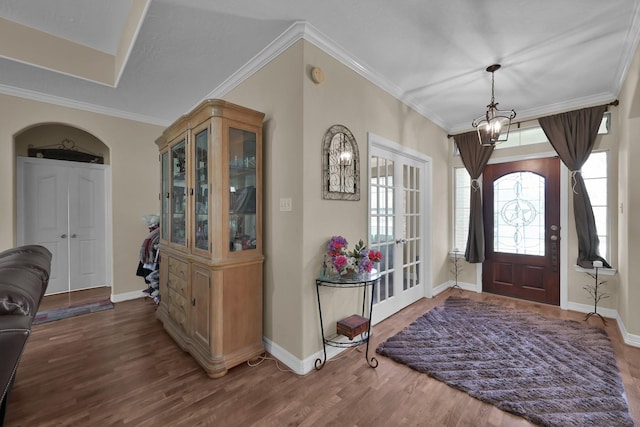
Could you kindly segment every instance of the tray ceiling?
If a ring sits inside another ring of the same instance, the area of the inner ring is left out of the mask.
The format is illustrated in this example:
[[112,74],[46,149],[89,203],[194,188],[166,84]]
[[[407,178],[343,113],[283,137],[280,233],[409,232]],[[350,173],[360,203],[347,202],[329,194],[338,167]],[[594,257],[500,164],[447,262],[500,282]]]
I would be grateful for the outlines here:
[[637,46],[640,29],[640,0],[577,0],[505,1],[438,0],[426,2],[391,2],[384,0],[365,0],[312,2],[308,0],[273,0],[265,3],[248,0],[55,0],[6,0],[0,3],[0,92],[166,126],[207,97],[220,97],[300,38],[308,40],[451,133],[471,130],[471,120],[481,114],[489,101],[491,80],[484,68],[496,62],[503,65],[495,74],[496,98],[502,108],[515,108],[519,120],[614,100],[618,95]]

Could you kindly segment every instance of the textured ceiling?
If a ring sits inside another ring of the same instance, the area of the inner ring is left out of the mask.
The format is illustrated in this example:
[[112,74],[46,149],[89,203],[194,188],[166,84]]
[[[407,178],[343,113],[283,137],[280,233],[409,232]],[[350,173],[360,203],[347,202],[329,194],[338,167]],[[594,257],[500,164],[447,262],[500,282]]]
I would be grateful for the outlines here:
[[[305,0],[154,0],[149,2],[119,79],[114,85],[102,84],[5,55],[0,60],[0,92],[166,125],[207,97],[221,96],[302,36],[453,134],[471,128],[470,121],[482,113],[490,98],[491,76],[484,69],[495,62],[503,65],[495,74],[496,98],[502,108],[515,109],[520,120],[569,109],[611,101],[617,97],[636,48],[640,31],[640,0],[542,0],[534,2],[526,0],[443,0],[391,2],[387,0],[326,0],[321,2]],[[132,3],[145,0],[3,0],[0,4],[0,17],[109,54],[115,54]],[[4,44],[16,42],[0,38],[0,51]],[[68,58],[81,64],[83,58]]]

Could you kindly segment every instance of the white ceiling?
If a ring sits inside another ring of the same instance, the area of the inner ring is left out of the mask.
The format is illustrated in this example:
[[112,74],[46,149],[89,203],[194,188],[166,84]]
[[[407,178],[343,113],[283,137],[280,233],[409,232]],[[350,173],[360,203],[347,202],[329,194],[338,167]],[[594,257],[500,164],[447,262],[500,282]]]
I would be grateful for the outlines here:
[[[149,2],[117,84],[98,83],[8,55],[0,59],[0,92],[163,125],[169,124],[207,97],[220,97],[302,36],[453,134],[471,129],[471,121],[483,112],[490,99],[491,79],[485,68],[495,62],[503,65],[495,74],[496,98],[502,109],[515,109],[520,120],[617,99],[640,36],[640,0],[428,0],[391,1],[387,0],[214,0],[1,0],[0,17],[109,54],[115,54],[133,2]],[[0,45],[14,43],[4,37]],[[68,60],[82,62],[81,57]]]

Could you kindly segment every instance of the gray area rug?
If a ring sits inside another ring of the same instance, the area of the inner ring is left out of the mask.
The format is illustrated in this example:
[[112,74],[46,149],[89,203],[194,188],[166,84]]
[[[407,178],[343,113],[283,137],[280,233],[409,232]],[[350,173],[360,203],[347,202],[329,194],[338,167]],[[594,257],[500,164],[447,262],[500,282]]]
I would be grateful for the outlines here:
[[604,331],[578,322],[546,318],[530,312],[457,297],[449,297],[442,306],[433,308],[396,335],[379,345],[377,352],[467,393],[473,397],[542,426],[633,426],[611,343]]
[[62,307],[44,311],[39,311],[34,318],[33,325],[35,325],[63,319],[110,309],[114,308],[114,306],[109,299],[99,301],[79,304],[67,307]]

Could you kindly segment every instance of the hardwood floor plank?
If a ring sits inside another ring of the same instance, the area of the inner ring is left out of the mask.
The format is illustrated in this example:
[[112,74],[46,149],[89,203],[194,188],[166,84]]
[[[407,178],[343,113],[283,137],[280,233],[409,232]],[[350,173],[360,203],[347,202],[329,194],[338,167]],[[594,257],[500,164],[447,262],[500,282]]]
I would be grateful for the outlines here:
[[97,287],[95,288],[87,289],[44,296],[42,301],[39,307],[39,311],[43,311],[58,308],[105,300],[110,298],[111,294],[111,287]]
[[[29,426],[190,426],[420,426],[499,427],[532,426],[528,421],[484,403],[427,376],[375,353],[378,344],[401,330],[429,309],[441,304],[450,295],[461,295],[468,298],[537,312],[545,316],[582,321],[585,315],[549,306],[491,295],[450,290],[432,299],[423,299],[374,327],[369,356],[375,356],[380,363],[377,369],[370,368],[365,361],[364,348],[350,349],[327,363],[323,369],[303,376],[279,370],[274,360],[266,360],[254,366],[243,364],[232,369],[222,378],[210,379],[196,363],[171,340],[155,317],[156,305],[149,299],[140,299],[116,304],[114,309],[34,326],[18,370],[5,421],[6,427]],[[613,344],[634,422],[640,426],[640,349],[625,345],[615,322],[610,321],[605,329]],[[600,326],[593,318],[589,324]]]

